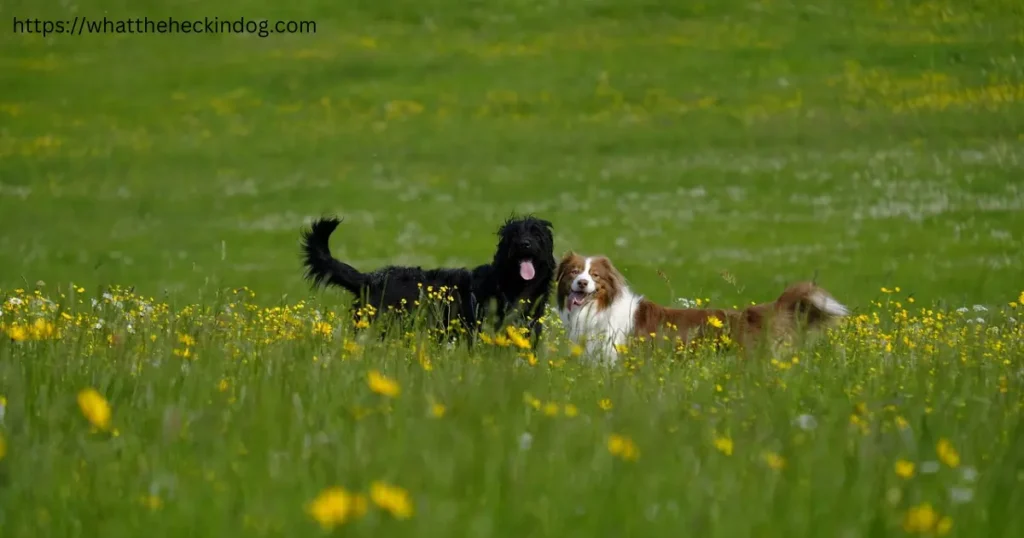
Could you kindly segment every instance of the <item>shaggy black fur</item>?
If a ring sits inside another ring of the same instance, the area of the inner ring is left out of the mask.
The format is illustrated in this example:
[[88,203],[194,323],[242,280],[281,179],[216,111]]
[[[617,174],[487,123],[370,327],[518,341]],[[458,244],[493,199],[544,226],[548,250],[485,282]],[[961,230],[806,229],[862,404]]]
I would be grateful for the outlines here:
[[314,286],[333,285],[342,287],[355,295],[354,312],[364,305],[370,305],[380,314],[390,311],[408,312],[419,298],[421,291],[432,285],[436,289],[447,286],[454,300],[440,321],[446,330],[456,318],[473,335],[485,320],[491,300],[496,300],[497,328],[501,327],[507,315],[521,305],[520,313],[531,330],[535,344],[540,337],[542,326],[537,321],[543,313],[554,272],[552,225],[549,221],[528,216],[509,218],[498,231],[499,241],[492,263],[472,268],[446,268],[425,270],[419,267],[387,266],[368,273],[363,273],[332,256],[329,247],[329,237],[342,221],[332,217],[320,218],[302,233],[302,247],[306,278],[312,280]]

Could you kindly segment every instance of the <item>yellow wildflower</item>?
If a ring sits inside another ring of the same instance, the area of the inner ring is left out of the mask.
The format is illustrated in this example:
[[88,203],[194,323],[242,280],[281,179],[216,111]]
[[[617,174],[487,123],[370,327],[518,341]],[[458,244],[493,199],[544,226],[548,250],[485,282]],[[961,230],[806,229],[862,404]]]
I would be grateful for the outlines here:
[[400,387],[395,381],[387,377],[376,370],[368,372],[368,385],[373,392],[390,397],[397,397],[400,393]]
[[442,404],[437,402],[433,402],[430,409],[432,415],[436,418],[440,418],[444,416],[446,412],[446,407]]
[[602,398],[598,403],[599,408],[605,411],[609,411],[614,407],[611,400],[607,398]]
[[539,410],[542,406],[542,402],[527,391],[524,395],[524,402],[526,403],[535,409]]
[[408,494],[404,489],[381,481],[375,481],[371,484],[370,497],[374,504],[387,511],[397,519],[407,519],[413,515],[413,506]]
[[53,323],[41,318],[37,318],[33,323],[30,333],[31,333],[32,338],[38,340],[52,338],[56,335],[56,329]]
[[949,441],[943,438],[938,441],[936,448],[936,450],[939,460],[943,463],[952,468],[958,467],[960,463],[960,456],[956,450]]
[[306,510],[325,530],[343,524],[348,520],[350,515],[355,515],[355,497],[342,487],[333,487],[323,491],[312,501],[308,504]]
[[111,411],[109,404],[99,392],[91,388],[82,390],[78,393],[77,400],[82,413],[89,422],[98,429],[105,431],[109,430],[110,425]]
[[915,465],[914,463],[906,460],[901,459],[896,462],[894,466],[895,472],[898,476],[905,479],[909,479],[914,475]]
[[730,438],[726,437],[716,437],[714,440],[714,445],[717,450],[724,454],[728,456],[732,456],[734,446],[733,442]]
[[780,470],[785,467],[786,463],[785,459],[777,453],[769,451],[767,451],[762,454],[762,458],[769,467],[776,470]]
[[712,316],[707,320],[710,325],[716,328],[722,328],[724,325],[722,321],[717,317],[716,316]]
[[578,415],[578,410],[576,406],[572,404],[564,404],[564,414],[568,417],[574,417]]
[[6,331],[8,335],[11,340],[19,342],[24,341],[28,339],[28,332],[26,328],[18,324],[12,324]]
[[948,517],[941,517],[928,502],[908,509],[904,518],[903,525],[904,530],[909,533],[929,534],[933,532],[940,536],[948,533],[952,526],[952,520]]
[[356,342],[351,340],[346,339],[343,343],[343,350],[347,353],[351,355],[355,355],[362,349],[360,345]]
[[633,440],[625,436],[615,434],[611,434],[607,440],[607,448],[610,453],[626,461],[635,461],[638,459],[640,452]]
[[549,402],[543,405],[543,413],[548,416],[557,416],[559,412],[559,405],[554,402]]
[[583,348],[577,344],[573,344],[571,348],[570,349],[570,355],[573,357],[577,357],[583,354]]
[[506,332],[511,343],[522,349],[530,349],[531,347],[530,341],[523,336],[519,330],[512,326],[506,327]]

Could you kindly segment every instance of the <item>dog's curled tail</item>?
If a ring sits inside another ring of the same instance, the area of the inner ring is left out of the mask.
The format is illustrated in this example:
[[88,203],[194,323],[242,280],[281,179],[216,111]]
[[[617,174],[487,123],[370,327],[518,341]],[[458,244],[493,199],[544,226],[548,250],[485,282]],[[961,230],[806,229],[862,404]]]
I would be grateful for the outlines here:
[[342,287],[358,296],[368,282],[368,277],[351,266],[334,258],[330,252],[329,243],[329,238],[342,220],[332,217],[326,217],[315,220],[308,229],[302,232],[302,242],[303,262],[306,269],[306,278],[312,280],[314,286],[332,284]]
[[789,286],[776,301],[776,310],[789,312],[801,318],[805,322],[808,329],[812,329],[826,325],[832,321],[850,314],[849,309],[837,300],[826,290],[810,282],[801,282]]

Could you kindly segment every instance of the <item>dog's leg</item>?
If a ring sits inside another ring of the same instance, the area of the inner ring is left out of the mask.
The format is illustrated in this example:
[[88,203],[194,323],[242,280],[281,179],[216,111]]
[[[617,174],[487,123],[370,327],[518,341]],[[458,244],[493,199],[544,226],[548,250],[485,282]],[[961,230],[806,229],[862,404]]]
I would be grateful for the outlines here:
[[508,305],[507,300],[503,295],[499,294],[496,299],[496,310],[495,331],[498,332],[502,329],[505,319]]
[[464,336],[469,348],[472,349],[477,330],[477,321],[475,300],[471,292],[468,290],[460,293],[461,310],[460,321],[465,331]]

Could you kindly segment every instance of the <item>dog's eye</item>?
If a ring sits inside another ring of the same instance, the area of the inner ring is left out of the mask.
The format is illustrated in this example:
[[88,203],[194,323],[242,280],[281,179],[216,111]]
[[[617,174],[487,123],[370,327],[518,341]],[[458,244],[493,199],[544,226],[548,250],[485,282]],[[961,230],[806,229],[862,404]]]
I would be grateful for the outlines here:
[[569,273],[569,275],[574,277],[578,275],[580,272],[580,270],[578,269],[572,269]]

